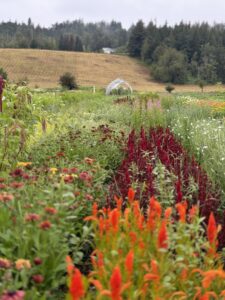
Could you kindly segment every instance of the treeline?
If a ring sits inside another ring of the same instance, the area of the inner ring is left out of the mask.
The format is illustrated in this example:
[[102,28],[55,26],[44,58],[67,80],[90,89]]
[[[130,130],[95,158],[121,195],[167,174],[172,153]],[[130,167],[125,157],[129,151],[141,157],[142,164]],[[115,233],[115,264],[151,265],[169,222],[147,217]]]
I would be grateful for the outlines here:
[[167,25],[159,26],[151,22],[145,27],[143,22],[139,21],[131,30],[128,45],[128,51],[130,56],[139,58],[151,65],[151,72],[155,79],[163,82],[180,83],[203,81],[209,83],[213,83],[220,82],[225,83],[225,24],[216,24],[212,26],[206,23],[196,24],[186,24],[182,22],[172,27]]
[[141,59],[150,66],[151,72],[155,79],[162,82],[179,83],[183,83],[200,81],[208,83],[215,83],[220,82],[225,83],[225,24],[215,24],[212,26],[206,23],[197,24],[181,23],[174,26],[169,26],[166,24],[158,26],[151,21],[146,27],[141,20],[127,30],[123,28],[120,22],[113,21],[110,23],[103,22],[93,23],[85,23],[81,20],[77,20],[70,22],[57,23],[49,28],[39,26],[34,26],[30,18],[27,23],[7,22],[0,23],[0,48],[25,48],[76,51],[90,51],[99,52],[104,47],[119,48],[126,53],[133,57]]
[[108,47],[117,48],[126,45],[128,40],[128,32],[124,29],[122,27],[121,23],[113,21],[110,23],[103,22],[95,23],[89,23],[85,24],[82,20],[76,20],[72,22],[55,23],[51,28],[46,28],[39,26],[34,26],[30,17],[27,23],[5,22],[0,23],[0,48],[24,48],[43,49],[56,50],[79,51],[99,51],[104,47]]

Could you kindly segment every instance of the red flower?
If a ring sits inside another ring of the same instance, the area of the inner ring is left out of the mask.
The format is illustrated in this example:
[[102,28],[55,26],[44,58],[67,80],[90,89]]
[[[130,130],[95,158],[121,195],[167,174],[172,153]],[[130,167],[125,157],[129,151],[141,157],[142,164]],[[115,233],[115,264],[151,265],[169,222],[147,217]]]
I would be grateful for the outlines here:
[[44,281],[44,277],[42,275],[38,274],[35,275],[34,276],[33,274],[32,279],[35,283],[40,284]]
[[24,183],[20,182],[13,182],[9,185],[13,188],[18,189],[23,187],[24,185]]
[[50,221],[46,220],[47,221],[43,221],[39,226],[41,229],[46,230],[50,228],[51,228],[52,225]]
[[135,191],[131,188],[129,188],[128,193],[128,200],[130,204],[134,201],[135,193]]
[[127,271],[129,275],[132,275],[133,269],[134,258],[134,254],[133,250],[130,250],[126,257],[125,262],[125,266]]
[[111,295],[112,300],[120,300],[122,299],[120,295],[121,295],[122,282],[122,278],[121,274],[120,269],[119,267],[115,267],[113,271],[112,275],[110,279]]
[[185,223],[186,221],[186,214],[187,206],[187,202],[180,202],[176,204],[176,207],[180,218],[180,222]]
[[95,218],[97,216],[98,210],[98,205],[95,201],[92,207],[92,214]]
[[159,230],[158,237],[158,248],[160,249],[162,248],[167,249],[168,247],[168,236],[166,227],[166,223],[167,222],[163,221]]
[[65,157],[65,153],[63,152],[59,152],[55,154],[57,155],[55,156],[60,157]]
[[42,263],[42,259],[38,257],[37,256],[34,260],[34,264],[37,265],[41,265]]
[[72,296],[72,300],[79,300],[83,297],[85,293],[84,286],[82,280],[82,276],[80,272],[76,267],[72,276],[70,286],[70,295]]
[[116,209],[112,210],[110,213],[110,217],[109,215],[110,219],[111,225],[115,233],[116,232],[118,231],[119,219],[119,211]]
[[27,214],[25,217],[25,219],[27,222],[38,221],[40,220],[40,215],[33,213],[29,213],[31,214]]
[[217,234],[217,228],[214,216],[215,215],[211,212],[208,223],[207,232],[207,236],[210,244],[214,244],[216,240]]
[[92,177],[88,172],[84,171],[85,172],[81,172],[79,175],[79,178],[84,181],[91,181],[92,179]]
[[11,201],[15,198],[14,197],[12,194],[2,193],[4,194],[0,194],[0,202],[4,202],[5,203],[9,201]]
[[52,215],[57,214],[57,210],[53,207],[46,207],[45,210],[47,213]]

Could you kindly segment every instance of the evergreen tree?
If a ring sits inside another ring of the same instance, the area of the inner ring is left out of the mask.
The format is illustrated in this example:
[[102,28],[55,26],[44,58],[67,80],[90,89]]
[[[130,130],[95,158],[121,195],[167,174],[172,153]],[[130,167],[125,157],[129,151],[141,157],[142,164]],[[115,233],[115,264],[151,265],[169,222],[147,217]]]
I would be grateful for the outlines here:
[[139,58],[141,57],[142,47],[144,42],[145,36],[145,31],[144,24],[141,20],[137,22],[137,23],[133,28],[131,32],[128,44],[128,52],[130,56]]
[[75,46],[74,51],[83,52],[84,50],[83,49],[83,45],[82,41],[78,35],[75,40]]

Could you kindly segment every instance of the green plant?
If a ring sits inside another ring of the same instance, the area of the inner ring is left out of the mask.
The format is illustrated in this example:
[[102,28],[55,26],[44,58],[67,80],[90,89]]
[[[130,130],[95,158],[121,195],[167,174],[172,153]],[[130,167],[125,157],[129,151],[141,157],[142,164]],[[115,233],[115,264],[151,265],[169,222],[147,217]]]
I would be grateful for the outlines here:
[[59,81],[61,86],[64,88],[71,90],[77,89],[78,88],[75,78],[71,73],[67,72],[65,73],[60,77]]
[[206,86],[206,82],[202,80],[199,80],[201,81],[197,81],[199,82],[197,83],[202,92],[202,94],[205,86]]
[[175,88],[175,87],[169,84],[169,85],[166,86],[165,89],[168,93],[171,93]]
[[0,76],[2,76],[4,80],[7,80],[8,79],[8,75],[6,71],[2,68],[0,68]]

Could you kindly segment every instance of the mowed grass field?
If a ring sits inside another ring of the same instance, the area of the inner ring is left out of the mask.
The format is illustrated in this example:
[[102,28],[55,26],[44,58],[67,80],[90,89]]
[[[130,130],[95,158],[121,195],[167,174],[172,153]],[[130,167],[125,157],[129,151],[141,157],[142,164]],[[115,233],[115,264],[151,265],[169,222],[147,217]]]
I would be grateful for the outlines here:
[[[0,67],[3,67],[7,72],[11,81],[16,81],[27,78],[32,87],[49,88],[54,88],[58,86],[59,77],[66,72],[70,72],[76,76],[77,81],[80,86],[95,86],[100,88],[104,87],[113,80],[117,78],[122,78],[130,83],[134,90],[141,91],[156,91],[160,92],[164,91],[165,84],[160,84],[155,82],[151,79],[149,69],[136,60],[126,56],[92,53],[86,53],[59,51],[20,49],[0,49]],[[192,85],[180,85],[176,87],[176,91],[199,91],[199,87]],[[225,86],[207,86],[204,91],[225,90]]]

